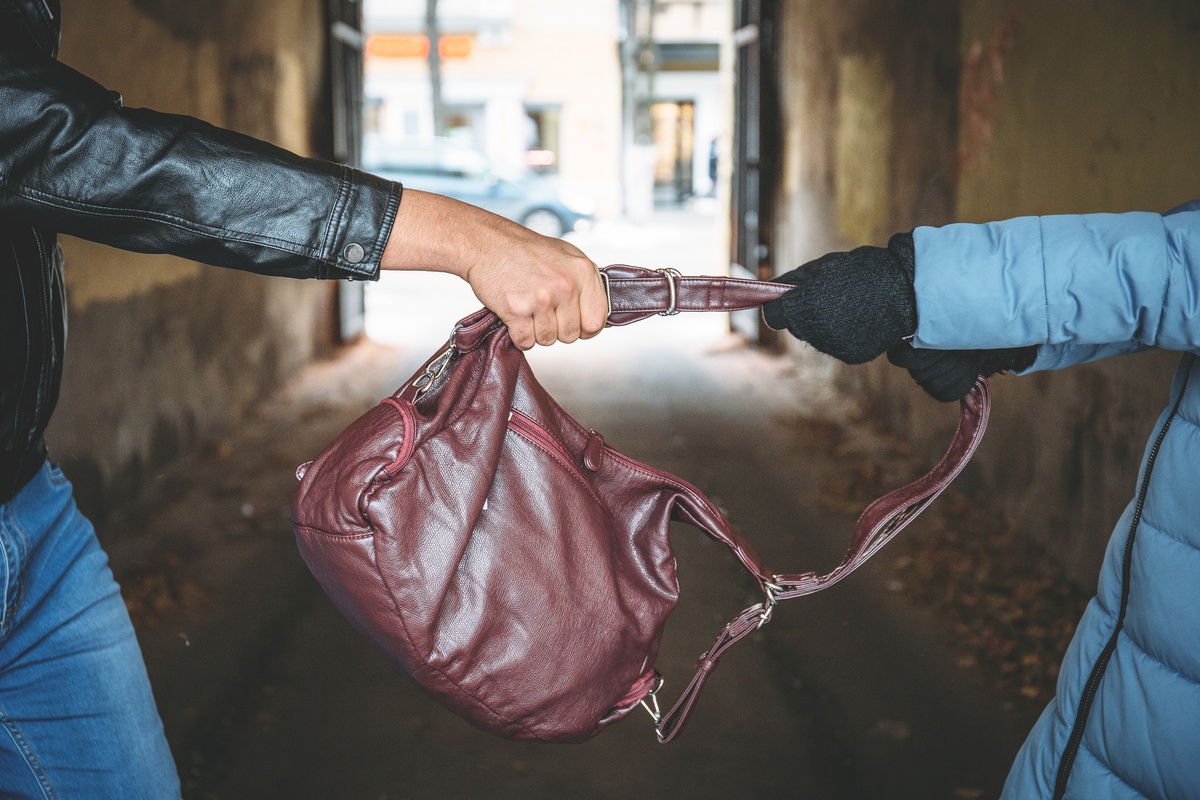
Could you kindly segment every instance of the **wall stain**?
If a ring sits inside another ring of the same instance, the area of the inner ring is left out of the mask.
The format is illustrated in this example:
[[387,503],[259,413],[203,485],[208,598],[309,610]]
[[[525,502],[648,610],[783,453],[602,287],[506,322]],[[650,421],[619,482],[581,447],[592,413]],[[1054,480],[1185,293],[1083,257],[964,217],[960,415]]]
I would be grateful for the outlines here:
[[198,43],[205,40],[214,40],[220,38],[221,31],[220,24],[226,15],[211,2],[195,2],[191,0],[132,0],[133,6],[168,29],[172,35],[185,42]]
[[987,172],[993,136],[993,119],[1003,80],[1003,68],[1005,60],[1015,47],[1021,23],[1021,8],[1019,3],[1012,3],[1005,17],[996,24],[986,45],[977,40],[972,43],[963,66],[960,103],[961,135],[957,163],[959,179],[971,172]]

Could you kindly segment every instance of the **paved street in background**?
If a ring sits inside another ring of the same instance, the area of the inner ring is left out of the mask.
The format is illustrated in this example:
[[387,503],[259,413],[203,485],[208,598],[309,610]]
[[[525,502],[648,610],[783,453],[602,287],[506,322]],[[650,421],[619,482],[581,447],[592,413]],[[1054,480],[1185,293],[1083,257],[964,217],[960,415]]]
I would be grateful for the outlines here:
[[[120,512],[102,532],[137,623],[162,713],[188,798],[376,800],[407,798],[873,798],[995,798],[1031,718],[1012,709],[969,672],[957,667],[933,616],[900,602],[889,586],[887,553],[832,590],[782,604],[769,626],[732,648],[715,671],[681,740],[666,746],[656,744],[649,717],[638,710],[588,744],[565,746],[506,742],[469,726],[422,696],[336,613],[296,554],[287,514],[296,464],[309,459],[357,415],[394,390],[446,337],[454,321],[478,306],[465,288],[435,277],[392,275],[370,294],[371,339],[307,370],[224,443],[160,479],[152,501]],[[756,353],[729,334],[722,315],[681,315],[605,332],[594,340],[534,351],[529,358],[542,382],[579,421],[632,457],[676,473],[705,490],[775,571],[829,570],[841,558],[854,515],[814,501],[842,465],[820,432],[862,430],[852,407],[829,387],[827,364]],[[683,599],[670,620],[658,668],[668,677],[663,696],[670,703],[690,678],[695,661],[734,614],[760,599],[751,581],[724,548],[693,528],[678,525],[673,532]],[[713,274],[723,263],[715,216],[674,211],[641,226],[614,221],[574,239],[596,260]]]

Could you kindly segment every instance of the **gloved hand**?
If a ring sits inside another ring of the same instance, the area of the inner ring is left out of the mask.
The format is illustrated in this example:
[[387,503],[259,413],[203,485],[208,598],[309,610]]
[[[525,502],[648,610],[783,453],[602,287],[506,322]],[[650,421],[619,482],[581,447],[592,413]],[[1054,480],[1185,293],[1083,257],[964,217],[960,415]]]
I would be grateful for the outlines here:
[[779,282],[793,284],[796,288],[762,307],[766,323],[775,330],[788,329],[792,334],[848,364],[867,363],[886,351],[892,364],[906,368],[917,383],[936,400],[947,402],[958,400],[972,388],[978,376],[1027,369],[1037,357],[1037,346],[992,350],[918,350],[905,340],[917,329],[916,304],[913,286],[915,271],[915,248],[911,232],[893,235],[886,248],[860,247],[852,251],[827,254],[775,279]]
[[1037,346],[989,350],[948,350],[918,349],[906,342],[886,352],[888,359],[893,365],[906,368],[915,381],[932,397],[942,402],[951,402],[960,399],[974,386],[977,376],[989,377],[999,372],[1016,371],[1028,368],[1037,357]]
[[793,284],[796,288],[763,306],[764,320],[775,330],[785,329],[823,352],[849,364],[865,363],[898,346],[915,331],[917,323],[914,289],[915,255],[912,233],[899,233],[890,239],[886,248],[863,246],[848,252],[830,253],[776,278],[777,282]]

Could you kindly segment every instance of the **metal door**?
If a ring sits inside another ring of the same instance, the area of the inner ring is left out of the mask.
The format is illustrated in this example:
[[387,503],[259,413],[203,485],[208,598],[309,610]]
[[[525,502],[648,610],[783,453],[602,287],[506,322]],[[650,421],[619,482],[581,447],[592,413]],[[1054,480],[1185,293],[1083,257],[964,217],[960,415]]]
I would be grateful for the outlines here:
[[[780,121],[777,88],[778,56],[775,33],[779,10],[777,0],[735,0],[735,109],[733,143],[733,173],[731,185],[731,275],[767,280],[775,275],[771,246],[778,176],[781,172]],[[766,327],[757,311],[733,313],[732,326],[749,340],[769,346],[776,343],[775,332]]]
[[[327,0],[329,73],[329,96],[331,104],[332,134],[332,159],[356,168],[361,166],[363,110],[363,55],[364,51],[363,10],[361,0]],[[337,336],[341,342],[352,341],[363,333],[365,322],[364,283],[342,280],[337,287]]]

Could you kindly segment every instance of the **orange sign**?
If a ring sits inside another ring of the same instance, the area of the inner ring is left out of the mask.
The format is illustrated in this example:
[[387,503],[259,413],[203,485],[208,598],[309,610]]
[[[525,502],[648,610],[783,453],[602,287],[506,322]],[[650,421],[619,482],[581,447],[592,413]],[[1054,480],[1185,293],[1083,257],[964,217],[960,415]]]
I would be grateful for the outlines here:
[[428,39],[423,35],[374,34],[369,37],[367,43],[367,51],[370,56],[381,58],[427,58],[429,51]]
[[473,37],[466,35],[453,35],[449,36],[441,36],[439,42],[439,53],[442,58],[450,59],[461,58],[466,58],[471,55],[473,44]]
[[[369,37],[367,43],[367,52],[371,57],[398,59],[423,59],[429,56],[429,43],[426,36],[419,34],[374,34]],[[473,37],[469,35],[450,35],[439,37],[439,53],[442,59],[464,59],[471,55],[473,48]]]

